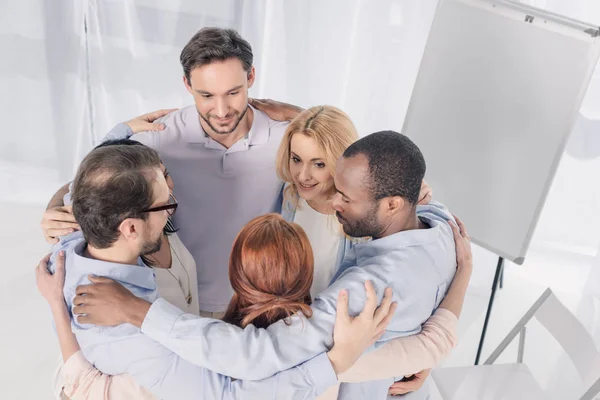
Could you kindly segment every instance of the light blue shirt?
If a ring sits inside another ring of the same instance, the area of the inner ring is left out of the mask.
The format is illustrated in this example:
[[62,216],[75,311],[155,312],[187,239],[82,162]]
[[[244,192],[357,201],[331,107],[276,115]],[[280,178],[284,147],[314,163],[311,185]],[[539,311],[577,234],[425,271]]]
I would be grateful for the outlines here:
[[[312,305],[313,316],[307,319],[301,315],[294,315],[289,326],[282,320],[264,329],[249,326],[243,329],[223,322],[185,314],[161,299],[153,303],[142,325],[142,332],[163,344],[189,362],[235,378],[256,380],[263,379],[314,357],[332,346],[332,335],[335,319],[337,294],[344,288],[349,291],[349,307],[351,314],[356,315],[363,309],[366,299],[364,287],[365,280],[372,280],[380,300],[386,287],[392,288],[398,308],[385,333],[376,347],[391,339],[419,333],[425,321],[441,303],[456,271],[456,256],[452,230],[447,222],[452,216],[438,203],[417,207],[417,216],[431,228],[405,231],[369,242],[356,244],[350,254],[350,258],[342,264],[335,280],[325,291],[318,295]],[[359,398],[365,384],[359,384],[354,392],[354,384],[343,387],[343,398]],[[393,379],[369,383],[371,393],[386,393]]]
[[[301,366],[289,369],[262,381],[237,381],[186,361],[170,350],[140,332],[139,328],[129,324],[123,324],[116,327],[101,327],[80,324],[72,319],[72,328],[87,359],[104,373],[113,375],[127,372],[140,384],[162,399],[211,399],[312,399],[338,381],[326,354],[322,352]],[[88,284],[88,274],[108,277],[118,281],[137,296],[151,302],[159,298],[153,271],[139,259],[137,265],[126,265],[95,260],[83,256],[87,244],[79,231],[63,238],[53,249],[50,269],[54,272],[53,264],[58,250],[64,250],[66,258],[66,273],[64,291],[65,300],[72,316],[73,299],[77,285]],[[237,355],[232,355],[231,362],[236,362]]]

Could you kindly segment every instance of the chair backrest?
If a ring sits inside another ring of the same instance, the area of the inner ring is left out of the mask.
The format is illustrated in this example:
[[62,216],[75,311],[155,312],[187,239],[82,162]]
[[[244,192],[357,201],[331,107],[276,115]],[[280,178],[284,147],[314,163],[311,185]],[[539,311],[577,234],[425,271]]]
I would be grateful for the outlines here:
[[488,358],[484,364],[492,364],[497,358],[523,329],[530,320],[535,317],[557,341],[565,351],[577,370],[585,387],[589,389],[581,400],[591,400],[600,390],[600,352],[596,346],[592,336],[583,325],[557,298],[550,289],[546,290],[536,301]]
[[573,363],[586,387],[592,384],[600,375],[600,354],[591,335],[577,317],[570,312],[558,299],[552,292],[550,294],[535,314],[535,318],[540,322],[557,341],[565,351]]
[[593,400],[598,397],[594,397],[599,393],[600,393],[600,375],[594,384],[593,384],[579,400]]

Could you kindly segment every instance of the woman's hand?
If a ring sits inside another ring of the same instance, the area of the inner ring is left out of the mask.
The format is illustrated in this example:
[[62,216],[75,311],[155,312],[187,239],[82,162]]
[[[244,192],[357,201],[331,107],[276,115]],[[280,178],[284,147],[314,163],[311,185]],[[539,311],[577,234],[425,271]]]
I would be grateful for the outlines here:
[[419,195],[418,205],[424,205],[429,204],[429,203],[432,199],[432,195],[433,193],[431,188],[423,179]]
[[50,273],[47,268],[50,255],[48,255],[42,259],[36,268],[36,281],[38,289],[41,294],[51,306],[65,306],[64,299],[63,290],[65,278],[65,260],[64,251],[60,251],[57,256],[55,262],[55,270],[54,275]]
[[350,368],[359,357],[382,336],[393,316],[397,306],[396,302],[392,302],[392,292],[391,288],[386,288],[381,304],[377,307],[377,295],[370,281],[365,281],[366,302],[362,312],[356,317],[350,317],[348,309],[348,294],[346,290],[339,291],[337,302],[336,320],[333,333],[334,347],[327,353],[335,371],[338,375]]
[[453,231],[456,249],[457,267],[457,271],[464,270],[472,271],[473,263],[471,245],[471,240],[463,223],[457,216],[453,215],[456,222],[450,221],[450,225]]

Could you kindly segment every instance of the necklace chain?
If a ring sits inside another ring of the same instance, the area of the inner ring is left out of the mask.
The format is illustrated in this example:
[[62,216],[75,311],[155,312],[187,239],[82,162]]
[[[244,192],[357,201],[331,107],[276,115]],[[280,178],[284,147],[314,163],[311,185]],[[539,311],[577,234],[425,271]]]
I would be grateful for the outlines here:
[[[192,301],[191,282],[188,272],[184,265],[181,261],[179,256],[176,250],[172,247],[170,242],[167,237],[167,241],[170,250],[172,254],[174,254],[179,263],[182,267],[186,275],[187,279],[187,285],[188,287],[187,294],[180,279],[179,279],[171,272],[171,268],[165,268],[166,271],[177,281],[180,288],[185,298],[187,304],[190,305]],[[157,264],[159,264],[158,260],[153,256],[148,256]],[[173,259],[170,263],[172,264]]]

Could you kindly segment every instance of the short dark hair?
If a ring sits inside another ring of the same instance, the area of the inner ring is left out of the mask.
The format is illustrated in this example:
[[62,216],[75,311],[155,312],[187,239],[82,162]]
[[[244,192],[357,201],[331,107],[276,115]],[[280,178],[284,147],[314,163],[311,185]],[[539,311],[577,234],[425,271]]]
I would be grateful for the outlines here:
[[80,166],[73,183],[72,201],[73,213],[87,242],[94,247],[102,249],[110,247],[118,238],[119,234],[118,229],[122,221],[128,218],[137,218],[145,220],[148,214],[143,211],[149,209],[153,201],[153,189],[152,182],[155,176],[153,169],[160,168],[160,160],[158,154],[152,149],[145,146],[121,145],[111,145],[97,148],[93,150],[85,157]]
[[122,138],[120,139],[116,139],[106,140],[101,143],[94,148],[96,149],[109,146],[118,145],[130,145],[145,146],[145,145],[138,141],[126,138]]
[[209,64],[216,61],[224,61],[231,58],[238,58],[241,62],[243,67],[246,72],[250,73],[253,63],[253,56],[251,44],[241,37],[238,32],[232,29],[226,29],[214,27],[205,27],[198,31],[190,40],[183,49],[180,55],[180,61],[187,81],[190,82],[190,73],[194,68]]
[[362,154],[367,158],[369,167],[369,182],[366,183],[375,201],[391,196],[401,196],[413,205],[417,203],[422,182],[426,169],[424,157],[418,147],[405,135],[392,131],[381,131],[369,135],[358,140],[348,147],[343,154],[343,158],[350,158]]

